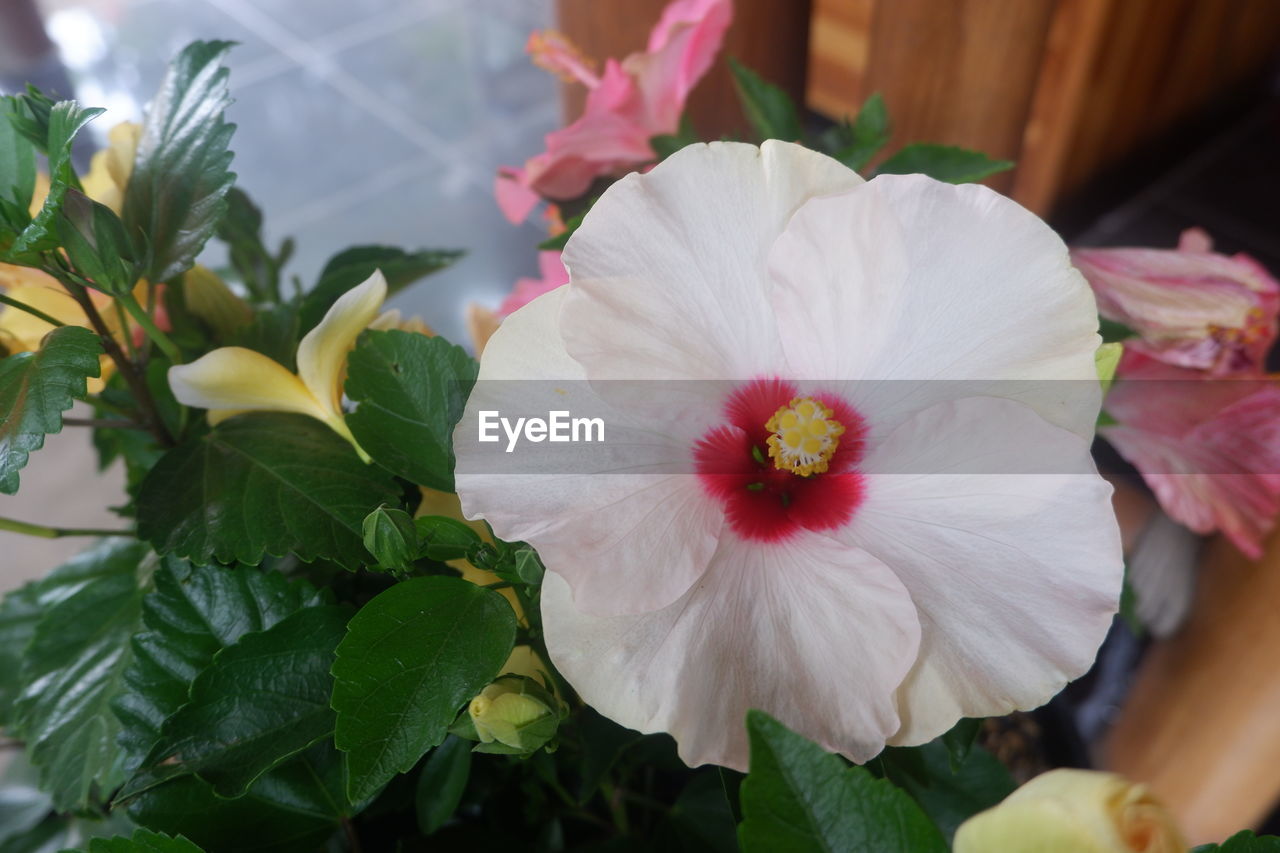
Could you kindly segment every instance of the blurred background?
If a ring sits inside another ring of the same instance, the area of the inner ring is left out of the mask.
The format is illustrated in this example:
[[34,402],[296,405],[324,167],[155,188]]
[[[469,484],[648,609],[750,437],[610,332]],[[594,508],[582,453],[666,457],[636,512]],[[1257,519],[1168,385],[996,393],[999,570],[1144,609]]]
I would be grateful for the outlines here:
[[[579,111],[583,92],[532,66],[523,48],[531,30],[554,26],[597,61],[639,50],[666,0],[0,0],[0,90],[13,91],[27,81],[109,111],[90,127],[99,145],[114,122],[139,119],[171,55],[194,38],[238,41],[230,59],[237,181],[264,210],[268,237],[298,239],[290,273],[312,282],[327,257],[352,243],[467,249],[467,259],[397,298],[399,305],[460,342],[468,303],[497,304],[519,276],[536,274],[539,225],[510,226],[492,201],[496,167],[519,164],[542,149],[542,136]],[[852,116],[869,94],[882,93],[895,125],[891,150],[914,140],[960,145],[1019,163],[988,182],[1043,216],[1072,244],[1174,247],[1183,228],[1202,226],[1225,253],[1244,251],[1280,273],[1280,0],[740,0],[724,50],[804,101],[815,126]],[[1280,682],[1271,664],[1280,645],[1280,546],[1256,565],[1212,542],[1204,555],[1193,605],[1156,641],[1116,632],[1094,673],[1048,710],[993,734],[992,744],[1015,764],[1018,738],[1059,744],[1036,762],[1103,764],[1150,782],[1199,838],[1267,819],[1280,795]],[[0,515],[70,526],[113,526],[103,507],[121,495],[119,471],[79,483],[68,472],[87,470],[90,452],[84,432],[50,436],[51,451],[32,456],[21,498],[0,496]],[[74,540],[41,541],[0,532],[0,591],[42,574],[85,544]],[[745,126],[723,61],[696,90],[688,114],[703,137],[734,136]]]

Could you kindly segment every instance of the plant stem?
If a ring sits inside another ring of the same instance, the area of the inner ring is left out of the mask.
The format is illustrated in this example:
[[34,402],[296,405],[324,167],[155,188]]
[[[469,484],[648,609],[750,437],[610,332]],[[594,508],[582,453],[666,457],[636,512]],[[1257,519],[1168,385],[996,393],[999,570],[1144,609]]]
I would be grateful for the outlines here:
[[64,426],[71,426],[120,429],[145,429],[142,425],[134,421],[125,419],[95,418],[63,417],[62,422]]
[[32,306],[26,304],[18,300],[1,293],[0,294],[0,303],[11,306],[19,310],[21,310],[55,327],[59,327],[66,324]]
[[135,365],[126,355],[107,327],[100,313],[89,296],[85,287],[72,279],[69,275],[49,265],[45,270],[55,275],[85,312],[94,330],[98,335],[106,353],[114,363],[128,386],[139,409],[139,414],[143,424],[156,438],[162,447],[172,447],[175,443],[159,415],[153,398],[144,378]]
[[138,302],[132,293],[124,292],[116,297],[117,303],[123,305],[125,309],[139,324],[154,343],[159,347],[171,364],[176,365],[182,363],[182,357],[178,348],[168,336],[154,322],[151,316]]
[[362,849],[356,832],[353,824],[349,817],[343,817],[341,823],[348,842],[348,846],[351,853],[361,853]]
[[91,528],[60,528],[34,524],[7,518],[0,517],[0,530],[14,532],[37,537],[51,539],[78,536],[133,536],[133,532],[122,530],[111,530]]

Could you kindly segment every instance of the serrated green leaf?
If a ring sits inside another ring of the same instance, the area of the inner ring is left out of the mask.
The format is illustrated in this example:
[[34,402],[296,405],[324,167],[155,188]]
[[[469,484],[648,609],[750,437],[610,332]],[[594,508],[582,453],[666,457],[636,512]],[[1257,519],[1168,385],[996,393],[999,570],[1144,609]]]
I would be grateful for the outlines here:
[[828,151],[835,158],[856,171],[860,171],[889,140],[891,133],[890,119],[882,97],[875,92],[866,100],[853,123],[836,127],[830,138],[824,137]]
[[[242,796],[264,773],[331,734],[335,717],[328,704],[332,681],[329,674],[335,649],[345,627],[349,611],[343,607],[324,605],[300,609],[266,630],[244,635],[238,642],[216,654],[211,665],[192,682],[189,701],[163,723],[160,739],[154,746],[134,780],[145,780],[149,772],[162,767],[167,775],[177,768],[190,772],[212,785],[216,794],[229,799]],[[138,782],[131,781],[123,796],[128,796]]]
[[51,793],[58,810],[83,810],[123,781],[122,759],[114,742],[121,728],[109,706],[123,688],[123,673],[131,658],[129,641],[140,625],[142,590],[139,575],[144,572],[149,550],[144,543],[121,541],[105,545],[87,554],[81,565],[103,572],[43,612],[23,660],[22,677],[24,688],[16,703],[17,731],[28,743],[32,763],[40,769],[41,786]]
[[180,836],[174,837],[154,832],[144,828],[138,828],[130,838],[121,836],[109,839],[98,838],[92,839],[86,849],[88,853],[205,853],[202,849],[190,841]]
[[110,209],[73,189],[68,189],[56,223],[58,235],[76,272],[99,290],[116,295],[132,291],[138,278],[130,244],[119,217]]
[[287,242],[274,254],[267,248],[261,235],[262,215],[260,210],[243,190],[232,186],[226,197],[228,207],[216,230],[216,237],[227,245],[230,265],[255,301],[278,300],[280,296],[280,271],[291,250],[291,244]]
[[228,70],[221,64],[232,43],[223,41],[192,42],[172,61],[161,84],[148,109],[124,199],[122,217],[138,258],[146,258],[141,276],[154,283],[173,279],[190,267],[217,226],[228,205],[225,198],[235,179],[229,168],[233,156],[229,146],[235,127],[224,120],[224,111],[230,102],[227,84]]
[[422,250],[411,252],[392,247],[371,245],[350,248],[334,256],[326,263],[315,286],[303,298],[301,309],[301,326],[305,331],[314,327],[337,299],[353,287],[364,281],[376,270],[381,270],[388,284],[388,292],[393,293],[426,276],[446,268],[463,256],[462,250]]
[[794,141],[801,139],[802,131],[798,111],[790,96],[780,88],[763,80],[760,76],[731,57],[729,62],[734,78],[737,93],[745,115],[755,129],[759,141],[774,139]]
[[20,675],[22,661],[42,612],[37,596],[37,584],[33,582],[8,593],[0,604],[0,726],[10,726],[13,720],[13,707],[23,685]]
[[762,712],[752,710],[747,717],[750,745],[750,772],[741,785],[741,801],[744,820],[738,829],[743,851],[811,850],[832,853],[883,853],[887,851],[911,851],[915,853],[945,853],[947,846],[937,829],[909,796],[884,779],[875,779],[865,768],[848,765]]
[[[35,150],[31,141],[18,131],[11,118],[17,114],[19,106],[15,98],[0,98],[0,196],[13,203],[19,211],[25,212],[32,201],[36,178]],[[22,221],[20,226],[25,227],[27,221]]]
[[875,174],[923,174],[938,180],[956,184],[979,181],[989,176],[1013,168],[1013,161],[993,159],[982,153],[957,147],[927,143],[914,143],[904,147],[882,163]]
[[346,420],[356,439],[380,466],[414,483],[446,491],[453,491],[453,429],[460,419],[477,374],[478,365],[467,353],[441,338],[396,330],[367,332],[349,356],[346,395],[358,405]]
[[63,326],[51,331],[38,351],[14,354],[0,360],[0,493],[15,494],[19,486],[19,472],[27,463],[30,453],[43,447],[45,435],[60,432],[62,425],[62,413],[87,394],[87,378],[99,376],[99,358],[102,348],[97,336],[87,329],[75,326]]
[[41,209],[7,249],[0,255],[0,259],[15,263],[35,263],[42,252],[58,249],[57,223],[67,190],[80,187],[71,163],[71,149],[75,137],[88,122],[105,110],[98,108],[81,108],[75,101],[64,101],[53,105],[49,112],[47,134],[48,169],[50,178],[50,187]]
[[290,582],[280,574],[247,567],[195,566],[168,558],[154,576],[155,589],[144,598],[142,619],[145,630],[132,639],[133,659],[123,674],[128,689],[112,707],[123,726],[118,742],[126,757],[126,770],[132,773],[159,740],[163,723],[187,702],[192,681],[211,664],[215,655],[248,633],[266,630],[300,609],[321,604],[325,599],[304,581]]
[[430,754],[419,776],[415,796],[415,807],[419,828],[424,835],[431,835],[443,826],[456,810],[466,789],[471,765],[471,744],[457,737],[449,736]]
[[1280,837],[1272,836],[1256,836],[1252,830],[1245,830],[1234,835],[1221,844],[1208,844],[1199,846],[1193,849],[1192,853],[1280,853]]
[[335,742],[347,754],[350,800],[361,801],[376,793],[397,774],[409,770],[430,748],[441,743],[460,706],[477,694],[498,672],[510,653],[515,637],[515,615],[502,595],[452,577],[423,577],[400,583],[377,596],[360,610],[348,625],[348,633],[338,647],[332,704],[338,715]]
[[235,851],[239,853],[315,853],[336,830],[342,817],[350,813],[345,796],[345,779],[341,754],[324,740],[262,776],[244,796],[230,801],[216,796],[209,785],[193,775],[181,776],[142,793],[128,803],[128,814],[140,824],[172,834],[182,834],[211,851]]
[[360,462],[350,445],[318,421],[298,414],[252,413],[230,419],[196,440],[166,453],[142,482],[137,499],[139,535],[155,544],[160,553],[174,553],[198,563],[212,562],[258,564],[267,553],[278,557],[291,552],[306,561],[325,557],[354,570],[370,559],[361,539],[362,520],[374,507],[397,501],[400,493],[391,477],[376,467]]

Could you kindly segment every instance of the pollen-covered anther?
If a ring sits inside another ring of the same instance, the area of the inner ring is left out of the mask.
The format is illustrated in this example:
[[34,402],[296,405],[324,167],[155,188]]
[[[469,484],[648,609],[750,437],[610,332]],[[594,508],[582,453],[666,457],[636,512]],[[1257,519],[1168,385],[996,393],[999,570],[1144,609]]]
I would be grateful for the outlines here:
[[808,476],[827,471],[832,457],[839,445],[839,438],[845,431],[844,425],[834,419],[832,410],[811,397],[796,397],[789,404],[778,409],[764,427],[772,433],[768,438],[769,456],[777,469],[790,471],[800,476]]

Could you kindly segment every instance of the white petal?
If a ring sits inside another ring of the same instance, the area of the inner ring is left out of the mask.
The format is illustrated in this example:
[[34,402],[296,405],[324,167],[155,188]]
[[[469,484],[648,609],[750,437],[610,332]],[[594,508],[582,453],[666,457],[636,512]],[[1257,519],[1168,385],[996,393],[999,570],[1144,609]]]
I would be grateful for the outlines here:
[[358,337],[378,315],[387,292],[387,285],[382,273],[376,269],[367,280],[348,291],[336,300],[319,323],[302,338],[297,351],[298,375],[309,390],[326,408],[330,414],[340,416],[341,382],[347,356]]
[[541,607],[551,660],[589,704],[621,724],[645,732],[670,732],[677,740],[680,756],[691,766],[710,762],[747,770],[746,712],[753,708],[766,711],[809,738],[858,762],[876,755],[899,724],[891,695],[916,657],[920,628],[912,603],[894,574],[870,555],[812,533],[785,545],[763,546],[726,537],[708,572],[685,596],[661,612],[601,619],[575,610],[566,581],[551,572],[545,577]]
[[568,351],[587,368],[593,379],[744,379],[778,372],[781,352],[768,299],[767,251],[795,210],[808,198],[861,185],[862,179],[837,161],[793,144],[773,141],[760,148],[735,142],[687,146],[646,174],[630,174],[606,190],[567,245],[563,258],[572,278],[562,323]]
[[1031,408],[1004,399],[984,398],[941,404],[918,414],[869,452],[864,469],[879,472],[866,475],[866,500],[841,538],[876,555],[900,577],[920,612],[922,635],[919,661],[898,692],[903,725],[892,741],[897,744],[923,743],[944,732],[962,716],[991,716],[1039,706],[1090,667],[1117,608],[1123,570],[1119,532],[1110,501],[1111,487],[1096,474],[1085,439],[1046,423]]
[[[792,375],[802,378],[857,380],[866,385],[906,379],[896,388],[877,388],[878,396],[916,398],[912,410],[940,400],[981,393],[1021,398],[1056,422],[1082,435],[1091,435],[1098,402],[1094,354],[1100,342],[1094,298],[1082,276],[1071,265],[1065,244],[1044,222],[1015,203],[980,185],[956,186],[916,176],[881,176],[853,191],[808,202],[798,211],[774,246],[768,262],[776,284],[772,298]],[[920,380],[997,381],[1004,386],[982,390]]]
[[[580,608],[604,616],[661,609],[684,594],[704,572],[716,548],[724,513],[713,499],[704,494],[690,466],[691,438],[679,430],[652,426],[652,419],[618,411],[594,392],[577,365],[564,350],[558,326],[566,289],[562,288],[539,297],[509,316],[490,340],[482,357],[479,377],[454,436],[456,486],[466,517],[487,519],[501,539],[533,543],[546,565],[569,580]],[[479,442],[480,412],[497,412],[501,417],[542,416],[559,409],[578,417],[601,417],[606,425],[606,445],[527,443],[506,454],[507,437],[496,443]]]

